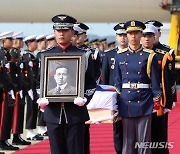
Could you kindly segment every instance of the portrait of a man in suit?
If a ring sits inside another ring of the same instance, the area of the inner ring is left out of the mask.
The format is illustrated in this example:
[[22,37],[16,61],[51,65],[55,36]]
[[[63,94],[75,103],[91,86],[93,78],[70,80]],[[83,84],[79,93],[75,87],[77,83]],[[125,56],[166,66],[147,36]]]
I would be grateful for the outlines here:
[[59,65],[59,66],[56,67],[54,76],[53,77],[56,83],[56,86],[48,91],[48,95],[76,95],[77,92],[76,87],[74,87],[70,81],[71,77],[70,76],[68,67]]

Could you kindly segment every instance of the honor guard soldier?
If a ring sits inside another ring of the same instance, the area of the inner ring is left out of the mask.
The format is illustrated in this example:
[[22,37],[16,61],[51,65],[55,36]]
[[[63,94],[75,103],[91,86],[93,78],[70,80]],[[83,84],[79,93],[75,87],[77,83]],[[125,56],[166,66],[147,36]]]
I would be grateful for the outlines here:
[[48,35],[46,36],[47,44],[47,49],[49,49],[57,45],[57,43],[55,39],[55,35],[53,34]]
[[[152,120],[152,141],[155,142],[163,142],[167,143],[168,141],[168,112],[172,109],[173,105],[173,103],[177,101],[176,96],[176,92],[175,73],[175,56],[173,48],[172,50],[169,46],[159,43],[159,39],[161,35],[161,27],[164,25],[160,22],[155,20],[150,20],[144,23],[149,24],[151,24],[155,26],[158,30],[158,32],[155,37],[155,42],[153,48],[153,49],[157,56],[159,67],[159,73],[161,81],[162,90],[163,94],[162,93],[161,109],[158,111],[153,113]],[[165,153],[169,153],[169,152],[168,148],[155,148],[157,149],[152,149],[152,153],[155,154],[160,153],[164,154]]]
[[[105,55],[103,59],[102,68],[102,79],[101,84],[110,85],[114,86],[114,75],[115,59],[115,55],[116,55],[118,50],[123,50],[121,49],[127,48],[128,44],[127,35],[126,31],[124,28],[124,23],[118,23],[118,24],[114,26],[114,28],[116,35],[116,39],[118,46],[112,50],[109,51],[105,53]],[[122,132],[123,132],[122,124],[122,120],[118,120],[119,117],[116,117],[113,124],[114,142],[114,146],[117,154],[121,154],[122,152],[122,144],[123,136]]]
[[3,82],[1,88],[0,88],[2,100],[1,105],[1,116],[0,135],[0,149],[3,150],[17,150],[20,148],[12,146],[8,141],[9,138],[10,140],[13,117],[14,105],[15,107],[14,100],[15,100],[14,91],[13,91],[15,87],[14,87],[10,74],[11,70],[10,69],[10,62],[11,58],[10,51],[12,47],[12,38],[13,32],[5,32],[0,34],[0,38],[2,42],[2,46],[0,50],[0,60],[1,64],[2,78]]
[[[85,98],[75,98],[74,102],[69,102],[65,103],[61,102],[49,102],[45,109],[44,114],[44,118],[46,122],[48,131],[49,140],[50,142],[51,154],[84,154],[84,127],[85,121],[89,120],[88,112],[85,103],[89,102],[92,97],[93,92],[96,85],[94,74],[94,64],[91,56],[87,57],[88,66],[85,73],[85,97],[87,98],[87,102]],[[70,16],[63,14],[53,16],[52,20],[54,23],[53,27],[56,38],[57,44],[59,45],[55,47],[46,51],[45,53],[57,53],[68,52],[66,53],[73,52],[86,52],[82,50],[71,44],[71,38],[74,34],[73,26],[76,22],[76,19]]]
[[101,46],[100,49],[103,53],[106,49],[107,51],[107,40],[108,39],[104,38],[100,40],[99,41],[101,45],[99,46]]
[[118,108],[119,114],[122,118],[123,128],[123,154],[129,154],[142,153],[151,154],[151,147],[141,148],[135,145],[138,143],[141,144],[141,142],[151,142],[151,114],[153,109],[153,105],[157,110],[160,103],[161,94],[160,85],[160,81],[158,73],[158,63],[155,54],[152,50],[143,49],[140,43],[140,40],[142,36],[142,32],[145,26],[141,21],[132,20],[125,23],[124,26],[126,30],[129,43],[129,47],[118,51],[115,59],[114,80],[116,89],[119,94],[118,101]]
[[[93,60],[94,64],[94,70],[95,74],[94,75],[97,80],[100,76],[101,67],[101,63],[100,56],[97,55],[95,59],[95,50],[91,48],[86,45],[85,46],[85,41],[87,38],[87,30],[89,30],[89,28],[86,24],[82,23],[76,23],[76,25],[74,27],[78,32],[77,46],[81,49],[86,51],[86,55],[91,56]],[[90,154],[90,131],[89,133],[90,124],[85,124],[85,130],[84,147],[84,154]]]
[[23,86],[25,85],[23,81],[24,81],[23,66],[21,54],[21,51],[23,39],[23,32],[17,32],[19,33],[14,33],[12,37],[13,37],[13,45],[12,49],[10,53],[11,54],[10,73],[13,83],[15,86],[15,103],[13,119],[12,131],[13,137],[12,144],[17,145],[28,145],[32,143],[30,142],[28,142],[21,138],[20,134],[23,134],[24,119],[24,115],[25,101],[23,93]]
[[87,30],[89,30],[89,28],[86,24],[82,23],[77,23],[77,26],[81,29],[78,32],[78,36],[77,45],[80,49],[88,51],[91,55],[94,61],[94,68],[95,66],[94,71],[97,84],[98,83],[99,83],[101,71],[102,64],[101,59],[101,51],[97,48],[91,48],[84,44],[84,42],[87,37]]
[[41,52],[45,51],[46,49],[46,36],[48,35],[39,35],[36,37],[37,45],[37,51],[36,49],[35,54],[38,60],[40,58]]
[[27,50],[25,50],[22,57],[24,64],[25,67],[24,67],[26,79],[30,86],[30,90],[28,90],[26,94],[27,100],[27,105],[26,118],[26,122],[25,129],[27,129],[27,140],[43,140],[43,137],[35,133],[33,129],[36,129],[37,116],[38,110],[38,105],[36,102],[38,98],[38,95],[36,89],[36,84],[37,86],[39,64],[37,59],[36,58],[34,53],[37,48],[37,46],[36,35],[32,35],[30,36],[26,36],[28,37],[24,38],[24,41],[27,47]]
[[[37,53],[36,58],[38,62],[38,77],[36,85],[37,93],[38,91],[38,97],[40,94],[40,69],[41,59],[41,55],[46,49],[46,36],[48,35],[40,35],[36,37],[37,45]],[[46,125],[43,119],[43,113],[39,108],[38,113],[38,118],[37,122],[38,134],[42,136],[47,136],[47,130]]]

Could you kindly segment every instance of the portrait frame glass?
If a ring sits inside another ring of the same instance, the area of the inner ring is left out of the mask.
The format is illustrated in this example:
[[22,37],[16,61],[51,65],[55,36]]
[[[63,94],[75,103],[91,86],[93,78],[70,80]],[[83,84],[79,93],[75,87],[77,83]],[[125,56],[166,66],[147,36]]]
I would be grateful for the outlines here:
[[[50,102],[73,102],[75,97],[84,97],[84,88],[85,68],[85,53],[83,52],[71,52],[69,53],[43,53],[41,58],[41,62],[40,87],[40,98],[46,97]],[[60,73],[60,69],[63,70],[67,70],[67,74],[66,77],[62,77],[63,72],[58,74],[57,75],[58,69]],[[57,92],[57,88],[59,88],[59,85],[62,85],[60,89],[61,89],[60,92]],[[66,78],[66,82],[62,81]],[[61,78],[60,76],[59,74],[61,74]]]

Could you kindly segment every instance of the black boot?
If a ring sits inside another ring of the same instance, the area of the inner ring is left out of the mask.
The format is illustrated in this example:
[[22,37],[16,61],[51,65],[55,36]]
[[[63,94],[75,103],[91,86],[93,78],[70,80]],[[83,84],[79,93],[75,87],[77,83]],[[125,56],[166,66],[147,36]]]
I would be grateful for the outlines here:
[[19,147],[15,147],[10,144],[9,143],[7,140],[1,140],[0,143],[0,150],[13,150],[11,151],[19,150]]
[[13,145],[29,145],[32,143],[24,140],[24,138],[23,140],[19,134],[14,134],[12,142]]

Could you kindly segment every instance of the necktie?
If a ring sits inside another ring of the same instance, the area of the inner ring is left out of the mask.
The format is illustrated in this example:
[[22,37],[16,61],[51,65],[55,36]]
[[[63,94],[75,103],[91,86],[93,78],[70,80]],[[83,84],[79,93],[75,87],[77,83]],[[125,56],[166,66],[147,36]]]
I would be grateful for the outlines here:
[[57,89],[56,93],[59,94],[60,94],[61,90],[60,86],[59,88],[58,86]]

